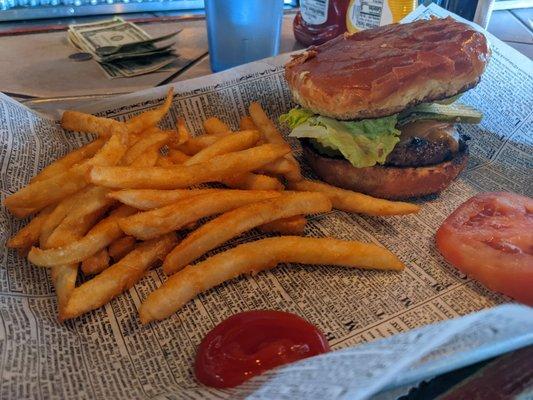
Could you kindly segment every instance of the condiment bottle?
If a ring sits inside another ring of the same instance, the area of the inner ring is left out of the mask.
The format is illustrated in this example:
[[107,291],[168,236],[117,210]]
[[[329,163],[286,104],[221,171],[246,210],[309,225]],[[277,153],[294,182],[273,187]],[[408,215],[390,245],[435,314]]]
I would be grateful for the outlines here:
[[346,14],[346,27],[349,32],[354,32],[388,24],[398,22],[415,9],[418,4],[418,0],[350,0]]
[[296,40],[306,46],[321,44],[338,36],[346,31],[346,11],[348,6],[349,0],[300,0],[300,9],[295,18],[293,24],[294,33]]

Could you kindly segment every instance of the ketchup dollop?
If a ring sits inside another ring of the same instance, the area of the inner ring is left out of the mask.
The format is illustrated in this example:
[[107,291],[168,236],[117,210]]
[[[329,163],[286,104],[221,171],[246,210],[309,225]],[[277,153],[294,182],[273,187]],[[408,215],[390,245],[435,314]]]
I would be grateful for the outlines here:
[[195,365],[195,374],[198,381],[208,386],[219,388],[234,387],[251,378],[275,367],[309,357],[330,351],[328,343],[324,335],[313,325],[297,315],[285,312],[268,310],[269,311],[250,311],[237,314],[220,323],[204,337],[198,349]]

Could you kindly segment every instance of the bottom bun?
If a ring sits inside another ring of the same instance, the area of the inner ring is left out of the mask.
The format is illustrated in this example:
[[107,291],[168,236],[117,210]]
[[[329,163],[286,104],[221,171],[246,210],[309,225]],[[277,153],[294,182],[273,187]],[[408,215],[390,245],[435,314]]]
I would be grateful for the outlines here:
[[406,167],[378,166],[359,168],[353,167],[346,159],[333,158],[319,154],[314,149],[307,141],[303,139],[302,144],[305,158],[317,176],[324,181],[335,186],[367,194],[376,197],[394,200],[401,200],[438,193],[445,189],[456,178],[466,165],[468,158],[468,145],[461,140],[459,150],[452,159],[435,165],[420,167]]

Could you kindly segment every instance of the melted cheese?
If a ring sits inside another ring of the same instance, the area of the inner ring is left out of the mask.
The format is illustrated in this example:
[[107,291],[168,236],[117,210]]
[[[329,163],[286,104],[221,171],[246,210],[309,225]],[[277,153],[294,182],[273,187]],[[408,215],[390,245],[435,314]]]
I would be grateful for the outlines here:
[[432,142],[445,142],[449,143],[449,147],[452,152],[456,152],[458,150],[459,142],[459,137],[454,128],[454,124],[450,123],[434,121],[435,120],[420,120],[402,126],[399,145],[407,142],[414,137],[423,138]]

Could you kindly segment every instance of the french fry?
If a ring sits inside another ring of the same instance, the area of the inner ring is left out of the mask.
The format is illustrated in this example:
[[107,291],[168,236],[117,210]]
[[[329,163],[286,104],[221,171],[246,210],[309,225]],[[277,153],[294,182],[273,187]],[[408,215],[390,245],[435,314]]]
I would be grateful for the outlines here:
[[116,262],[123,258],[123,257],[134,249],[136,245],[136,238],[129,236],[124,236],[117,239],[110,244],[108,248],[108,253],[111,258]]
[[40,210],[35,208],[21,207],[17,207],[15,206],[8,210],[12,213],[12,214],[20,218],[23,218],[35,213]]
[[52,233],[46,242],[46,248],[59,248],[66,242],[71,242],[63,240],[65,237],[80,238],[95,226],[101,216],[105,213],[105,209],[99,209],[83,216],[83,218],[76,224],[72,223],[72,219],[69,214]]
[[107,249],[104,248],[95,254],[83,260],[81,264],[81,268],[82,272],[86,275],[94,275],[99,273],[103,271],[109,267],[109,263],[110,259]]
[[227,178],[257,169],[266,164],[284,155],[290,150],[285,145],[277,145],[267,144],[241,151],[222,155],[213,158],[209,161],[189,166],[180,166],[164,168],[159,167],[145,168],[119,167],[93,167],[89,174],[89,181],[94,184],[114,188],[163,189],[173,189],[182,188],[201,183],[222,181]]
[[284,185],[276,178],[265,175],[258,174],[252,173],[247,173],[236,176],[223,179],[222,182],[229,187],[237,189],[250,190],[275,190],[279,191],[284,190]]
[[[287,180],[292,181],[301,179],[301,174],[298,169],[294,167],[294,163],[284,158],[277,160],[262,167],[261,171],[268,174],[273,174],[287,177]],[[241,118],[240,125],[241,129],[258,129],[252,117],[246,116]],[[256,118],[259,118],[265,122],[266,126],[270,125],[265,121],[266,115],[261,115],[260,111],[256,109]],[[265,132],[277,132],[277,128],[267,127],[264,126],[262,133],[266,136]],[[275,139],[278,135],[274,133],[268,136],[270,138],[269,142],[282,142]],[[278,133],[283,140],[282,136]]]
[[279,176],[284,176],[289,182],[302,180],[302,177],[299,168],[295,168],[293,163],[286,158],[280,158],[262,167],[260,171],[261,173],[278,175]]
[[256,102],[252,102],[249,106],[250,117],[255,125],[261,132],[264,136],[267,142],[272,143],[286,144],[288,147],[288,144],[285,140],[272,121],[268,117],[262,108],[260,104]]
[[198,195],[180,200],[173,204],[160,208],[149,211],[139,213],[119,220],[119,226],[125,234],[130,235],[142,240],[151,239],[169,232],[181,229],[186,225],[199,219],[221,213],[241,206],[249,203],[280,196],[280,192],[270,191],[244,191],[232,190],[222,191],[222,190]]
[[176,124],[176,130],[180,139],[179,141],[183,143],[190,139],[191,135],[188,129],[187,130],[186,122],[184,118],[178,118]]
[[69,153],[63,157],[55,161],[46,167],[37,175],[30,180],[31,183],[47,179],[64,172],[76,164],[81,162],[95,155],[96,153],[105,143],[105,139],[98,139]]
[[132,118],[125,123],[130,133],[137,134],[149,128],[157,125],[160,121],[167,113],[171,106],[173,98],[173,87],[169,88],[169,89],[165,100],[161,106],[152,110],[146,111],[139,115]]
[[86,164],[72,167],[68,171],[45,180],[34,182],[22,188],[18,191],[5,199],[4,205],[17,217],[25,217],[40,210],[48,205],[55,203],[85,187],[87,184],[85,181],[84,176],[90,167]]
[[[206,147],[208,146],[203,144],[202,144],[196,139],[198,138],[192,138],[178,146],[172,146],[172,150],[173,149],[180,151],[180,153],[184,154],[187,156],[192,156]],[[216,140],[213,140],[213,144],[216,141]],[[212,137],[214,138],[216,139],[216,137]]]
[[154,146],[154,147],[147,149],[145,153],[138,157],[130,166],[137,167],[151,167],[157,165],[161,157],[160,149],[159,145]]
[[68,212],[61,222],[48,237],[42,248],[47,249],[61,247],[80,239],[92,228],[109,207],[113,201],[107,198],[99,192],[102,188],[96,187],[92,187],[87,190],[82,191],[79,196],[74,197],[77,201]]
[[188,189],[166,190],[136,189],[126,189],[109,193],[108,196],[122,203],[141,210],[149,210],[166,206],[175,203],[181,199],[188,198],[198,195],[209,193],[224,191],[224,189]]
[[68,110],[63,112],[61,120],[61,126],[63,129],[85,133],[95,134],[102,138],[107,138],[115,131],[125,130],[125,124],[121,122],[108,118],[99,117],[81,112]]
[[142,278],[147,270],[153,266],[158,260],[162,259],[175,244],[177,240],[173,234],[169,234],[159,238],[140,244],[131,252],[118,262],[106,269],[98,275],[76,288],[71,294],[66,307],[62,311],[60,315],[60,320],[64,320],[76,317],[84,313],[98,308],[107,303],[113,298],[130,288]]
[[107,197],[108,189],[100,187],[90,187],[77,197],[74,205],[69,210],[65,217],[50,235],[44,244],[44,248],[57,247],[63,245],[63,238],[74,232],[80,237],[86,234],[103,214],[111,207],[114,202],[112,198]]
[[299,191],[311,191],[325,193],[331,200],[334,208],[348,212],[359,213],[376,216],[401,215],[416,213],[420,210],[420,206],[415,204],[403,202],[386,200],[372,197],[364,194],[342,189],[320,182],[308,180],[304,180],[297,182],[292,182],[288,185],[291,189]]
[[216,135],[228,133],[231,133],[231,130],[228,125],[216,117],[210,117],[204,121],[203,124],[205,130],[208,135]]
[[72,263],[74,264],[58,265],[51,268],[51,277],[56,293],[58,304],[58,314],[61,315],[71,295],[74,290],[78,273],[78,263]]
[[27,216],[29,211],[22,213],[16,210],[23,208],[36,212],[49,205],[55,203],[87,186],[85,176],[92,166],[97,165],[114,165],[119,162],[126,150],[127,146],[122,135],[117,135],[112,136],[102,148],[98,152],[95,156],[81,164],[75,166],[63,173],[44,180],[29,184],[5,199],[5,206],[15,215],[21,217]]
[[[249,107],[249,112],[254,123],[262,133],[268,143],[284,144],[289,145],[285,140],[272,121],[268,117],[258,102],[252,102]],[[288,154],[283,158],[287,159],[292,167],[291,173],[283,174],[292,181],[297,181],[301,179],[301,173],[299,164],[292,154]]]
[[179,150],[171,148],[170,150],[169,148],[168,156],[170,160],[172,163],[177,165],[182,164],[188,160],[191,157],[186,154],[182,152]]
[[[56,265],[51,268],[51,276],[57,298],[58,313],[60,314],[66,305],[71,293],[74,290],[78,274],[78,263],[70,263],[72,264]],[[71,230],[65,230],[62,236],[56,236],[53,240],[47,239],[46,246],[60,246],[78,240],[82,237],[84,231],[89,228],[93,222],[86,219],[81,225],[73,226]]]
[[307,222],[305,217],[301,215],[291,217],[273,221],[259,226],[259,228],[262,232],[266,232],[268,233],[273,232],[280,233],[286,235],[303,235],[305,227]]
[[128,149],[133,146],[140,140],[143,138],[144,131],[139,134],[128,134],[128,142],[127,140]]
[[132,146],[128,149],[121,161],[122,165],[132,165],[132,163],[140,157],[144,155],[149,149],[155,147],[159,148],[163,146],[169,139],[171,135],[169,132],[162,131],[158,129],[153,130],[155,131],[144,136]]
[[[182,153],[181,157],[184,165],[193,165],[203,161],[207,161],[217,155],[225,154],[234,151],[242,150],[251,146],[250,142],[254,141],[256,134],[258,139],[255,142],[261,138],[257,131],[243,131],[220,138],[215,142],[199,151],[190,158]],[[285,186],[278,180],[268,176],[256,174],[249,172],[236,176],[227,178],[221,181],[227,186],[238,189],[261,190],[283,190]],[[253,136],[250,132],[256,132]]]
[[240,120],[240,125],[239,125],[241,130],[259,130],[253,121],[253,119],[249,116],[242,116]]
[[188,155],[193,155],[204,148],[214,143],[221,137],[226,136],[231,134],[231,131],[220,132],[216,135],[204,135],[196,137],[192,137],[186,126],[185,120],[182,118],[178,118],[176,127],[180,141],[172,141],[168,144],[171,148],[178,149]]
[[169,140],[168,145],[171,148],[177,148],[188,140],[189,140],[191,136],[185,124],[185,120],[182,118],[178,118],[175,129],[171,131],[172,133]]
[[199,147],[204,148],[209,146],[213,144],[222,138],[227,136],[231,136],[233,134],[229,132],[225,132],[227,133],[220,133],[217,135],[204,135],[193,137],[190,138],[190,141],[194,141],[199,144],[198,145]]
[[58,204],[54,206],[53,210],[46,220],[43,223],[39,237],[39,247],[45,248],[49,237],[67,215],[69,211],[75,207],[75,205],[79,204],[80,200],[90,188],[86,188],[61,200]]
[[204,254],[233,238],[252,229],[279,219],[291,217],[297,215],[327,212],[331,210],[331,202],[324,194],[308,192],[286,194],[273,198],[245,205],[227,212],[203,225],[189,235],[169,253],[163,264],[163,271],[168,275],[175,273]]
[[118,219],[128,216],[136,212],[133,208],[123,205],[114,211],[106,218],[102,220],[97,224],[82,238],[76,241],[71,242],[64,246],[51,249],[42,249],[33,247],[28,254],[28,260],[37,266],[50,267],[56,265],[70,264],[79,262],[96,253],[111,243],[122,235],[122,232],[118,225]]
[[129,135],[119,131],[113,134],[96,154],[91,158],[81,165],[87,165],[92,166],[99,165],[103,166],[110,165],[114,165],[118,163],[126,151],[128,144],[128,137]]
[[84,179],[85,174],[89,168],[86,164],[72,168],[68,171],[45,180],[39,181],[31,184],[20,189],[15,193],[9,196],[4,200],[4,204],[11,213],[19,218],[23,218],[41,210],[47,206],[58,202],[64,198],[84,188],[87,184]]
[[[175,165],[169,158],[168,156],[164,156],[160,154],[159,154],[155,164],[155,166],[162,167],[171,167]],[[138,165],[133,165],[136,166]]]
[[51,205],[46,207],[25,226],[21,229],[13,236],[8,240],[7,245],[8,248],[13,248],[18,249],[23,252],[39,241],[39,238],[42,228],[50,214],[54,211],[55,205]]
[[286,236],[269,238],[243,244],[209,258],[193,266],[189,266],[169,277],[163,285],[150,294],[140,307],[140,319],[143,324],[156,320],[167,318],[200,293],[210,289],[226,281],[244,274],[256,274],[264,270],[273,268],[279,263],[315,264],[341,266],[356,268],[400,271],[405,267],[396,256],[386,249],[378,245],[362,243],[357,241],[346,241],[329,238],[317,238]]
[[223,137],[210,146],[206,147],[184,162],[183,165],[193,165],[198,163],[207,161],[219,155],[230,153],[247,149],[257,143],[261,136],[258,131],[240,131],[228,136]]
[[151,167],[156,166],[162,156],[160,150],[160,144],[155,144],[147,149],[133,161],[130,165],[133,167]]
[[225,134],[213,135],[204,135],[200,136],[192,137],[184,143],[179,146],[173,147],[185,154],[189,156],[193,156],[194,155],[203,149],[213,144],[219,140],[223,137],[232,135],[230,133],[223,133]]

